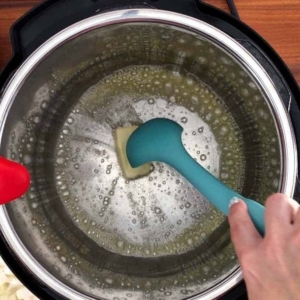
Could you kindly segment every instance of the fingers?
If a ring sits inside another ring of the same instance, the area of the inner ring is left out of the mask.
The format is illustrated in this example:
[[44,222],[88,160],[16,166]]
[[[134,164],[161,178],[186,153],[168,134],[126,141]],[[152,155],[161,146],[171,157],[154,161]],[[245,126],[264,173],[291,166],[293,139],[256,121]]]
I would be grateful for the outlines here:
[[299,204],[296,200],[289,198],[289,201],[292,206],[292,222],[290,223],[295,223],[295,222],[297,218],[297,216],[299,212]]
[[300,225],[300,206],[298,202],[297,201],[298,209],[297,207],[297,212],[295,213],[294,220],[294,224],[298,229]]
[[241,200],[231,206],[229,214],[229,222],[231,230],[231,238],[235,248],[238,257],[240,258],[247,250],[257,246],[262,239],[262,238],[256,229],[248,213],[247,205]]
[[267,198],[266,203],[265,221],[266,223],[266,234],[269,234],[281,232],[285,232],[286,228],[292,226],[292,225],[296,217],[297,213],[299,209],[299,204],[295,200],[291,199],[285,195],[277,193],[278,194],[274,194]]

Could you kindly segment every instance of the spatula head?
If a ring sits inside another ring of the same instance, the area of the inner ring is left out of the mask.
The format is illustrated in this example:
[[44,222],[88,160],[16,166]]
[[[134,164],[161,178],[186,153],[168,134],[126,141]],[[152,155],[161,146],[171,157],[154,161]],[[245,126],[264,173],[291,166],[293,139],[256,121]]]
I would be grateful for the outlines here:
[[171,120],[163,118],[157,118],[146,122],[133,132],[127,142],[126,150],[128,159],[132,167],[137,167],[146,163],[154,161],[159,161],[168,163],[170,157],[174,158],[181,152],[183,147],[181,137],[183,129],[179,124]]

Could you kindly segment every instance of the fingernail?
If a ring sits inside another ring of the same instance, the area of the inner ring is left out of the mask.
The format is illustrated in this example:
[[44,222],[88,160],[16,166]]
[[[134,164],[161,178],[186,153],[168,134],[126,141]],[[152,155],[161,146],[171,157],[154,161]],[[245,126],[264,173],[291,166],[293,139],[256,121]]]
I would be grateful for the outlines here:
[[231,206],[232,206],[242,200],[237,197],[234,197],[230,200],[229,204],[229,208],[231,208]]

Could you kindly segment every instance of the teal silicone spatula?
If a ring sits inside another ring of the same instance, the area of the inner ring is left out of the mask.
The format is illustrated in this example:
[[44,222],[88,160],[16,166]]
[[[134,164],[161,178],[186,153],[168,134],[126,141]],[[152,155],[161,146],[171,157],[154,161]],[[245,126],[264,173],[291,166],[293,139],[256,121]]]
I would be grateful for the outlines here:
[[183,145],[181,137],[183,130],[181,126],[172,120],[161,118],[157,118],[146,122],[133,132],[127,142],[126,150],[128,159],[132,167],[135,168],[147,163],[154,161],[158,161],[163,162],[171,166],[184,176],[204,197],[212,203],[222,212],[227,216],[229,212],[229,202],[235,197],[243,200],[247,205],[250,216],[260,234],[264,235],[265,231],[264,214],[265,207],[255,201],[246,198],[231,189],[216,178],[195,161],[187,152]]

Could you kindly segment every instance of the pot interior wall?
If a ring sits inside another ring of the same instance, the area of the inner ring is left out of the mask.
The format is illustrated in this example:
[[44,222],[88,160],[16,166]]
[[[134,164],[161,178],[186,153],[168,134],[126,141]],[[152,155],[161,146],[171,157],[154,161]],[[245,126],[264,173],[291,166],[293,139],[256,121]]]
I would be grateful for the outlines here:
[[221,283],[237,270],[238,264],[230,239],[227,219],[211,205],[188,183],[171,168],[158,162],[153,162],[153,170],[149,176],[135,181],[127,181],[122,177],[117,161],[113,141],[114,129],[119,126],[138,125],[153,117],[166,117],[179,122],[184,128],[183,139],[188,151],[200,163],[221,180],[245,196],[262,202],[271,193],[280,189],[281,179],[281,153],[277,127],[270,108],[260,87],[241,64],[230,54],[199,34],[171,26],[151,23],[117,24],[97,29],[70,40],[47,56],[33,71],[21,87],[10,111],[1,144],[1,154],[26,164],[32,175],[31,189],[23,198],[8,205],[7,209],[13,226],[24,245],[42,266],[58,279],[80,292],[96,298],[115,299],[180,299],[203,293]]

